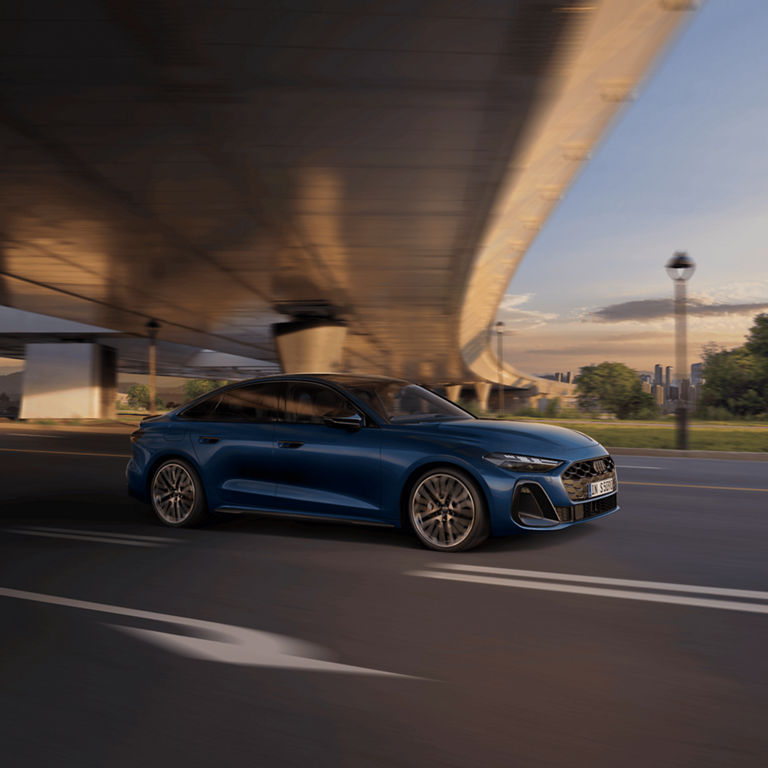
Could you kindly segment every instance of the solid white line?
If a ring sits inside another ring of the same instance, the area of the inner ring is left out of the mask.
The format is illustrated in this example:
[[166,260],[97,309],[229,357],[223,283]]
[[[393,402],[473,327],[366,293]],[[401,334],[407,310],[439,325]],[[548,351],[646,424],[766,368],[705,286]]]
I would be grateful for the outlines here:
[[122,454],[99,452],[69,451],[59,450],[25,449],[21,448],[0,447],[0,451],[9,452],[31,454],[59,455],[66,456],[82,456],[107,457],[128,459],[132,458],[130,454]]
[[107,537],[115,537],[115,538],[166,543],[177,543],[184,540],[175,538],[143,535],[137,534],[128,534],[102,530],[71,529],[54,527],[29,527],[27,526],[21,527],[16,526],[15,530],[20,531],[40,531],[62,533],[81,534],[87,536],[96,536],[101,535]]
[[150,542],[127,540],[86,535],[68,534],[49,532],[38,530],[26,530],[22,528],[4,528],[3,532],[23,535],[44,537],[75,540],[85,542],[95,542],[112,544],[116,545],[150,547],[161,547],[166,545],[156,542]]
[[[4,433],[5,437],[6,436],[21,437],[34,438],[57,439],[61,438],[61,435],[53,435],[37,433],[14,433]],[[0,432],[0,436],[3,434]]]
[[[650,456],[627,454],[618,454],[624,458],[657,458],[662,459],[666,462],[671,460],[692,461],[723,462],[724,461],[739,461],[743,463],[755,463],[752,461],[736,458],[730,458],[726,459],[722,458],[702,456],[678,456],[658,455]],[[740,452],[729,452],[733,454],[737,454]],[[618,455],[612,454],[613,458]],[[747,453],[757,453],[755,452],[744,452]]]
[[616,464],[616,469],[636,469],[649,470],[664,471],[668,471],[668,468],[658,467],[654,466],[632,465],[622,465]]
[[661,582],[589,576],[551,572],[544,572],[485,566],[479,566],[447,563],[441,564],[435,563],[432,567],[456,571],[482,573],[500,576],[509,576],[571,582],[592,583],[641,589],[653,589],[661,591],[670,591],[707,594],[728,597],[740,597],[761,600],[768,600],[768,592],[740,589],[724,588]]
[[413,571],[408,574],[429,578],[528,589],[570,593],[622,599],[673,604],[746,612],[768,614],[768,604],[761,604],[699,598],[693,598],[657,593],[584,587],[533,581],[527,581],[460,574],[423,571]]
[[0,597],[16,599],[147,620],[173,625],[203,636],[189,636],[133,627],[110,625],[114,628],[182,655],[208,661],[243,665],[373,675],[400,678],[423,679],[379,670],[353,666],[324,660],[327,653],[324,648],[291,637],[238,626],[106,604],[85,601],[46,594],[0,587]]

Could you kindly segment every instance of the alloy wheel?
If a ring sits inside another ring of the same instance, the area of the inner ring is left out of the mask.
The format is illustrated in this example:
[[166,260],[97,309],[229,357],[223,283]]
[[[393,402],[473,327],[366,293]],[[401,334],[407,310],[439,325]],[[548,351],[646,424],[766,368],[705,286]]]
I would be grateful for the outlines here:
[[438,548],[452,548],[464,542],[470,535],[474,526],[477,512],[473,496],[466,484],[455,475],[443,473],[433,473],[423,479],[415,489],[411,497],[411,519],[420,536],[431,546]]
[[187,468],[178,463],[170,462],[163,465],[154,476],[152,487],[152,497],[154,508],[163,521],[170,524],[177,525],[186,521],[194,510],[196,495],[195,483]]

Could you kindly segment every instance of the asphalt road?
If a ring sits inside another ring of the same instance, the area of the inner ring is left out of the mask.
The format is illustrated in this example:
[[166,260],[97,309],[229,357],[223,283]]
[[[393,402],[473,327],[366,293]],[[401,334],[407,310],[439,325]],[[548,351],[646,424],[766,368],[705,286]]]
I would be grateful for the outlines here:
[[768,566],[768,463],[619,456],[621,512],[562,532],[542,532],[495,540],[475,551],[452,557],[428,552],[405,534],[385,529],[240,517],[198,530],[172,531],[155,524],[149,511],[125,495],[123,476],[127,443],[124,434],[0,430],[0,740],[3,768],[22,766],[427,766],[696,766],[764,766],[768,743],[765,721],[768,704]]

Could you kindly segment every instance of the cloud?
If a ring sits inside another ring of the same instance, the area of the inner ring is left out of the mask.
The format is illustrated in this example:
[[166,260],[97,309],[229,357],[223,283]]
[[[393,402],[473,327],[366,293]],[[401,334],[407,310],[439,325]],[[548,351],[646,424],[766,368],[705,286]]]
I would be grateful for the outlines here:
[[529,309],[521,309],[520,307],[528,302],[536,294],[529,293],[525,294],[506,294],[501,301],[498,312],[499,317],[510,327],[523,326],[528,329],[541,326],[558,318],[558,314]]
[[[665,299],[652,299],[631,301],[610,305],[589,313],[586,319],[599,322],[648,321],[674,316],[674,304],[671,298]],[[706,316],[736,314],[749,314],[768,309],[768,300],[760,302],[718,303],[712,303],[691,297],[688,301],[687,308],[688,314],[694,316]]]

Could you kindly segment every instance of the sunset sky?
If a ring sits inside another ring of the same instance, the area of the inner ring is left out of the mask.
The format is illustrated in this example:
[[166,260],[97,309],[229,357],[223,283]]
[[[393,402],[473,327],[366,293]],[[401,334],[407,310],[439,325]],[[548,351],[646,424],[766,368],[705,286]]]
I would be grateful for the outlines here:
[[727,347],[740,345],[756,313],[768,310],[768,115],[768,48],[765,44],[768,10],[766,0],[708,0],[610,131],[537,239],[511,283],[498,315],[511,329],[505,341],[505,360],[524,370],[537,373],[566,370],[605,360],[618,360],[645,371],[655,363],[673,364],[672,284],[662,267],[675,250],[687,250],[698,266],[688,288],[692,299],[689,322],[690,362],[697,362],[702,345],[710,340]]

